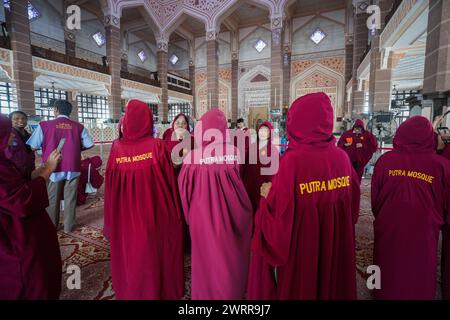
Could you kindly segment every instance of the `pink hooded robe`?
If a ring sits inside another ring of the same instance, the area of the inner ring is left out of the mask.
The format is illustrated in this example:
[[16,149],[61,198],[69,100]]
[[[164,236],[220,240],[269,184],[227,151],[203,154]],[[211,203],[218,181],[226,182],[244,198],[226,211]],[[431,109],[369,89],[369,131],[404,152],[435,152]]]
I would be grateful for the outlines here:
[[[442,257],[441,261],[442,279],[441,283],[442,291],[442,295],[445,300],[450,300],[450,229],[447,225],[443,227],[442,234]],[[450,161],[450,144],[447,144],[443,150],[439,154]],[[448,199],[450,199],[450,195],[449,193]]]
[[[364,129],[364,123],[361,119],[357,119],[352,129],[345,132],[341,137],[338,142],[338,146],[344,150],[348,155],[352,164],[354,167],[361,181],[364,172],[364,168],[370,160],[377,149],[378,143],[376,137],[370,132]],[[354,133],[354,127],[362,127],[362,133],[358,134]],[[351,146],[345,146],[346,141],[351,141]],[[359,143],[362,143],[362,148],[358,148],[355,146]]]
[[[180,194],[186,220],[189,226],[192,244],[192,300],[207,299],[239,300],[244,298],[247,280],[250,255],[250,245],[252,229],[252,211],[251,204],[240,176],[237,149],[225,142],[227,127],[227,122],[223,112],[215,108],[205,114],[196,128],[202,127],[201,132],[196,132],[195,137],[198,147],[186,156],[179,178]],[[222,136],[224,141],[202,141],[203,134],[209,129],[216,129]],[[225,156],[227,160],[217,157],[220,151]],[[217,148],[218,152],[205,153],[212,148]]]
[[113,289],[118,300],[169,299],[180,299],[184,294],[183,235],[180,209],[173,191],[177,189],[172,167],[169,158],[169,153],[163,141],[152,137],[153,118],[150,110],[146,104],[138,100],[132,100],[128,103],[123,125],[123,138],[114,142],[106,168],[105,185],[104,233],[110,241]]
[[58,299],[61,291],[62,263],[56,230],[45,209],[48,205],[48,199],[45,179],[39,177],[32,180],[26,179],[4,155],[11,129],[11,121],[0,114],[0,300],[26,299],[31,300]]
[[335,145],[335,140],[332,134],[334,117],[329,97],[322,92],[304,96],[296,100],[289,110],[287,120],[287,133],[289,137],[289,147],[282,159],[278,173],[272,181],[272,186],[267,198],[262,198],[255,219],[255,231],[252,247],[253,253],[262,256],[268,264],[277,267],[276,299],[356,299],[356,276],[354,226],[358,218],[360,192],[358,179],[345,153]]
[[425,117],[415,116],[404,122],[398,129],[394,138],[394,150],[383,155],[377,162],[372,179],[372,210],[375,217],[374,226],[374,264],[380,267],[381,273],[381,290],[374,290],[375,299],[435,299],[436,292],[437,256],[439,233],[445,222],[448,211],[448,191],[450,175],[448,161],[435,153],[437,139],[431,124]]

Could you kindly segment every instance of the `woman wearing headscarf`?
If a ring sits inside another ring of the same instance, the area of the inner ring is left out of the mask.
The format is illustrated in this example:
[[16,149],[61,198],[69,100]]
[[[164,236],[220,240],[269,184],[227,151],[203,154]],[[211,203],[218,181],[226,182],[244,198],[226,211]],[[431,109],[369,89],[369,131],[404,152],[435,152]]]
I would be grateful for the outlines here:
[[[278,173],[270,184],[263,184],[261,191],[262,198],[255,219],[255,230],[252,246],[252,253],[261,256],[267,263],[276,268],[273,276],[276,282],[276,299],[356,299],[356,274],[354,228],[359,212],[359,181],[344,151],[336,146],[332,130],[334,121],[333,110],[329,97],[322,92],[303,96],[294,102],[288,112],[287,119],[287,132],[289,139],[289,147],[282,159]],[[250,288],[256,284],[249,283]]]
[[[194,138],[191,134],[191,129],[188,115],[180,113],[173,120],[171,129],[170,127],[164,132],[163,137],[169,151],[174,169],[175,179],[177,180],[181,170],[184,157],[194,148]],[[186,253],[190,251],[190,240],[189,229],[183,215],[184,248]],[[178,189],[175,193],[178,198],[179,193]],[[181,203],[180,199],[180,208],[182,208]]]
[[183,235],[180,209],[174,191],[177,187],[167,148],[163,141],[152,137],[153,121],[152,112],[144,102],[132,99],[128,104],[123,122],[123,137],[113,144],[107,164],[105,179],[105,218],[104,233],[110,241],[112,276],[113,286],[117,299],[180,299],[184,294]]
[[364,123],[361,119],[357,119],[352,129],[345,132],[338,141],[338,146],[344,150],[348,155],[352,164],[361,180],[364,173],[364,169],[378,148],[378,143],[376,137],[369,131],[365,129]]
[[[255,143],[250,146],[248,157],[249,164],[248,162],[244,171],[243,178],[246,189],[252,203],[253,211],[256,212],[260,198],[260,189],[263,183],[270,182],[275,174],[277,173],[279,158],[279,151],[273,143],[273,136],[272,138],[273,127],[271,123],[266,120],[259,125],[257,132],[257,139]],[[272,167],[275,170],[267,170]]]
[[189,226],[192,244],[192,299],[229,299],[238,300],[244,298],[247,280],[250,254],[250,244],[252,228],[252,211],[251,204],[240,176],[239,153],[233,145],[227,142],[227,122],[224,114],[216,107],[205,113],[198,124],[194,135],[197,147],[186,156],[179,178],[180,195],[186,220]]
[[[260,200],[260,192],[262,184],[270,182],[277,172],[279,163],[279,154],[278,149],[274,146],[272,137],[273,127],[270,122],[264,121],[259,126],[257,132],[257,141],[249,147],[248,162],[245,166],[243,180],[252,203],[253,211],[254,215],[256,211]],[[247,291],[246,298],[252,300],[269,300],[275,298],[275,292],[274,269],[259,255],[252,254],[249,272],[249,284]]]
[[46,182],[61,160],[61,155],[56,150],[52,152],[44,166],[40,167],[31,174],[31,179],[26,179],[5,155],[5,151],[15,138],[11,132],[11,121],[6,117],[0,114],[0,300],[7,299],[25,299],[29,300],[58,299],[61,289],[62,263],[56,230],[45,209],[48,205]]
[[394,136],[394,150],[383,155],[377,162],[372,179],[372,210],[375,217],[374,224],[374,264],[381,268],[381,289],[373,291],[376,299],[434,299],[436,292],[437,254],[440,228],[444,227],[449,210],[449,199],[450,171],[448,160],[436,154],[437,136],[429,120],[421,116],[415,116],[402,123]]
[[[166,130],[163,135],[163,140],[166,142],[169,152],[171,152],[171,158],[175,169],[177,179],[179,174],[180,173],[183,159],[187,154],[190,151],[194,148],[194,139],[191,133],[191,129],[188,116],[180,112],[174,119],[172,123],[172,127]],[[172,154],[173,150],[177,153]]]

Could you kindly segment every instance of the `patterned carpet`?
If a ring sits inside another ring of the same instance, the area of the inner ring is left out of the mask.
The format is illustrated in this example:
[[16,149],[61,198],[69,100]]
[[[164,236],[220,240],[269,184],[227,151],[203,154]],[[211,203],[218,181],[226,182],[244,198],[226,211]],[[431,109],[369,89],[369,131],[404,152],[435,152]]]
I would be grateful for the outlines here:
[[[87,204],[77,208],[77,214],[78,228],[73,232],[69,234],[60,231],[58,235],[63,259],[63,288],[61,299],[88,300],[109,300],[114,299],[114,292],[112,288],[109,259],[109,244],[102,234],[103,218],[103,192],[101,188],[96,196],[88,198]],[[362,185],[361,214],[356,228],[357,246],[356,244],[358,299],[371,299],[370,293],[366,286],[367,276],[366,272],[367,266],[372,265],[373,236],[372,223],[373,219],[370,209],[370,180],[364,179]],[[81,270],[81,289],[68,290],[66,283],[69,276],[66,271],[69,265],[78,265]],[[186,296],[182,299],[190,299],[190,256],[185,256]]]

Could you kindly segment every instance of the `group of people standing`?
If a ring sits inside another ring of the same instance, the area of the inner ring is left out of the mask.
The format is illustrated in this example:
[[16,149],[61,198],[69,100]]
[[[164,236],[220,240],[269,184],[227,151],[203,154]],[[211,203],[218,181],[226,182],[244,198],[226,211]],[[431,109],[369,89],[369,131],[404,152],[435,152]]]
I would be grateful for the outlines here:
[[[79,123],[69,118],[73,106],[66,100],[57,100],[53,108],[55,119],[41,122],[31,135],[24,129],[27,125],[27,115],[20,111],[15,111],[8,117],[0,115],[0,299],[58,299],[61,291],[62,263],[57,234],[60,218],[60,201],[64,196],[64,232],[72,232],[76,227],[75,218],[78,184],[82,170],[81,161],[81,151],[93,147],[94,143],[86,129]],[[35,152],[38,148],[42,150],[41,165],[35,168]],[[60,143],[63,138],[65,143]]]
[[[322,92],[304,96],[294,101],[287,115],[288,149],[281,158],[274,143],[272,124],[264,121],[258,128],[256,141],[252,142],[244,131],[229,131],[224,113],[215,107],[202,116],[192,135],[188,116],[178,115],[162,139],[154,138],[152,111],[144,101],[130,100],[119,126],[119,139],[113,142],[106,169],[104,209],[104,234],[110,240],[113,289],[117,299],[181,299],[185,293],[184,256],[190,252],[192,271],[191,299],[356,299],[355,225],[359,216],[360,184],[364,168],[377,148],[376,140],[359,120],[337,143],[333,135],[334,115],[329,97]],[[56,119],[41,123],[31,138],[25,135],[20,113],[12,120],[0,115],[0,299],[58,299],[61,288],[61,258],[56,233],[58,193],[55,200],[50,193],[71,186],[71,181],[79,177],[80,160],[73,157],[93,144],[84,127],[68,118],[71,107],[59,101],[55,106]],[[450,176],[449,145],[444,145],[426,117],[415,116],[406,121],[397,129],[393,150],[380,157],[375,165],[371,193],[374,222],[374,265],[380,266],[381,288],[373,290],[376,299],[435,299],[439,235],[442,234],[442,292],[444,298],[450,298],[450,241],[448,217],[450,205]],[[34,170],[23,163],[31,163],[32,150],[26,147],[27,142],[33,149],[43,146],[43,165]],[[15,157],[19,143],[24,143],[20,152],[31,157],[21,164]],[[75,225],[69,212],[64,228],[68,233]],[[69,140],[61,153],[56,149],[61,138]],[[271,172],[272,163],[279,161],[279,169]]]
[[[254,144],[243,134],[244,149],[237,147],[236,136],[228,129],[225,115],[215,107],[202,116],[192,136],[187,115],[178,115],[162,140],[151,137],[153,116],[146,104],[137,100],[129,101],[123,120],[123,136],[113,144],[106,171],[105,210],[105,234],[110,239],[113,286],[118,299],[180,299],[184,294],[183,255],[186,251],[183,242],[189,241],[192,263],[191,299],[356,299],[355,225],[359,217],[360,182],[366,165],[377,148],[377,141],[360,120],[336,143],[333,133],[334,115],[329,97],[321,92],[301,97],[292,104],[287,117],[288,148],[281,160],[271,138],[273,128],[269,122],[261,123]],[[374,263],[380,267],[382,285],[373,295],[380,299],[433,299],[436,286],[437,249],[440,230],[445,236],[449,205],[450,161],[436,153],[438,137],[429,121],[421,116],[411,118],[401,125],[394,140],[394,149],[378,159],[372,182],[372,206],[375,217],[375,240]],[[261,160],[269,154],[280,162],[279,169],[273,174],[260,174],[268,164]],[[251,148],[257,148],[257,160],[254,164],[248,161]],[[444,284],[450,270],[449,264],[443,264]],[[443,262],[450,256],[443,251]]]

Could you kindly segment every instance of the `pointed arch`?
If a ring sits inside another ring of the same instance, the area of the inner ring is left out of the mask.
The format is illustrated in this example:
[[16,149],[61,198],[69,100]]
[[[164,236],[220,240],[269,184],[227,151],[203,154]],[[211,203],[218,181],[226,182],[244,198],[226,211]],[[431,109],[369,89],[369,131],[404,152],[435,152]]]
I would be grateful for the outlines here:
[[[253,90],[267,90],[266,94],[268,103],[267,104],[268,108],[270,104],[270,85],[271,69],[263,65],[257,65],[248,71],[239,79],[238,88],[238,111],[239,117],[244,117],[245,119],[248,115],[249,109],[248,111],[249,106],[245,105],[245,100],[246,91]],[[266,82],[252,82],[253,79],[259,75],[270,80]]]
[[[322,91],[328,94],[332,101],[334,112],[334,118],[340,117],[343,109],[344,103],[345,84],[344,75],[337,72],[321,64],[316,62],[291,80],[291,97],[290,101],[291,103],[302,95],[309,93]],[[335,122],[335,129],[336,127],[336,120]]]

